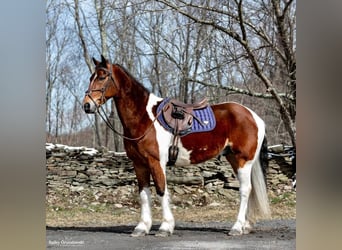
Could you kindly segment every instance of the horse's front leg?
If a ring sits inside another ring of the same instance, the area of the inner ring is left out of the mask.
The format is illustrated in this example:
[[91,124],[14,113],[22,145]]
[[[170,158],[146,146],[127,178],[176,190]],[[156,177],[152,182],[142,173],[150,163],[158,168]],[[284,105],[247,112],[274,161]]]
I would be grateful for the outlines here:
[[150,189],[146,187],[140,192],[141,206],[141,214],[140,221],[136,227],[131,235],[131,236],[135,237],[144,236],[148,234],[149,234],[152,224],[151,202],[151,198]]
[[159,196],[162,208],[163,217],[163,221],[156,236],[160,236],[163,237],[172,235],[174,230],[175,224],[174,218],[170,207],[170,198],[167,186],[165,186],[165,190],[164,195],[160,196]]
[[149,234],[152,224],[151,200],[150,181],[150,172],[146,169],[135,165],[135,170],[138,181],[140,198],[141,212],[140,222],[138,224],[135,228],[131,236],[135,237],[144,236],[148,234]]

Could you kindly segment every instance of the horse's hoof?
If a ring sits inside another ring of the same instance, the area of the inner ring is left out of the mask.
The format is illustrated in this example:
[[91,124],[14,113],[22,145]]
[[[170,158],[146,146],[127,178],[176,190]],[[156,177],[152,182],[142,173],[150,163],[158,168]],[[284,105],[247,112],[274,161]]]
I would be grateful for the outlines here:
[[169,231],[161,230],[159,230],[156,234],[155,236],[160,237],[167,237],[172,235],[173,234]]
[[132,232],[131,236],[134,237],[139,237],[146,236],[146,234],[145,230],[140,229],[136,229]]
[[252,230],[252,228],[251,227],[247,227],[243,229],[243,234],[249,234]]
[[235,229],[231,229],[229,233],[227,233],[231,236],[238,236],[243,234],[244,233],[240,230]]

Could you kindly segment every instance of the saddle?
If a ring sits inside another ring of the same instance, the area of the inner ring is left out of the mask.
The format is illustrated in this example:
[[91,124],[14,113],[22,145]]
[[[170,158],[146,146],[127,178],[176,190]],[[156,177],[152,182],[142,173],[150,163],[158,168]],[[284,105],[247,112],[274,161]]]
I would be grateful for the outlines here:
[[193,115],[193,110],[206,108],[208,106],[208,102],[207,98],[205,98],[199,102],[191,104],[184,103],[180,101],[175,99],[171,99],[164,107],[162,113],[163,111],[163,116],[165,121],[170,128],[171,132],[175,135],[179,136],[183,136],[187,134],[191,131],[194,117],[199,123],[203,123]]
[[184,136],[190,133],[192,129],[193,121],[194,118],[201,124],[203,125],[202,121],[195,116],[193,112],[194,110],[207,108],[208,104],[208,100],[205,98],[199,102],[191,104],[187,104],[175,99],[171,99],[163,106],[162,113],[164,120],[170,131],[174,136],[171,146],[169,148],[169,159],[167,163],[168,166],[174,165],[177,159],[178,153],[179,152],[178,143],[179,137]]

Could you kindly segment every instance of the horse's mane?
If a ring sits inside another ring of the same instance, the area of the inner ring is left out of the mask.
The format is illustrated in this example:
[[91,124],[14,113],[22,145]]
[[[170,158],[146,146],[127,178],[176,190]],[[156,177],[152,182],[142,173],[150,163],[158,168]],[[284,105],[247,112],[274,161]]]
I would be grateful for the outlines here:
[[123,66],[119,64],[113,64],[118,67],[122,70],[123,70],[125,74],[126,74],[134,81],[139,85],[145,90],[149,93],[151,92],[139,81]]

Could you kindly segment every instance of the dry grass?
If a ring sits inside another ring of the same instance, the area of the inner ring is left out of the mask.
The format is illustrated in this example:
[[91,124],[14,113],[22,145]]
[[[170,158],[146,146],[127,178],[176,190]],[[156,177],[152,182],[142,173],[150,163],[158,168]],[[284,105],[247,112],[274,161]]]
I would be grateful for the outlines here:
[[[137,196],[127,197],[127,200],[122,201],[123,206],[108,202],[98,202],[91,199],[91,194],[87,193],[83,195],[75,197],[71,197],[65,193],[61,193],[53,196],[53,200],[47,198],[46,215],[46,222],[47,226],[56,227],[104,226],[123,225],[136,224],[139,220],[140,214],[140,210]],[[225,201],[225,199],[211,199],[209,204],[204,204],[194,202],[192,206],[187,203],[179,201],[180,197],[178,195],[178,201],[174,203],[172,210],[176,221],[193,222],[204,222],[213,221],[217,222],[234,221],[236,218],[238,210],[238,201]],[[296,218],[296,193],[293,191],[278,194],[273,192],[269,192],[270,203],[273,219],[279,219]],[[161,223],[161,209],[158,201],[153,201],[153,215],[154,223]],[[181,201],[188,201],[188,197],[182,197]],[[132,202],[128,202],[129,198]]]

